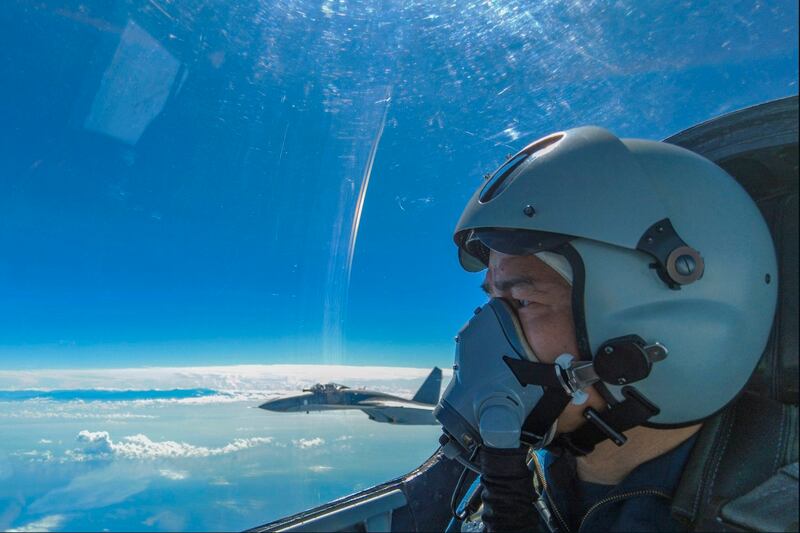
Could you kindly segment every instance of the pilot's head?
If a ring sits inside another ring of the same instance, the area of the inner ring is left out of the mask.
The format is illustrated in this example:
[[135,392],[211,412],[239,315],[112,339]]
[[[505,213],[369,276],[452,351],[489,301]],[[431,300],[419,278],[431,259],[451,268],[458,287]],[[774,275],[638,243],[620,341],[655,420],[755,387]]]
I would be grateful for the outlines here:
[[[552,363],[565,352],[599,366],[598,353],[602,353],[602,380],[588,390],[588,403],[568,405],[558,418],[558,432],[568,434],[581,425],[587,405],[599,411],[616,406],[632,396],[656,408],[645,424],[654,427],[675,427],[697,423],[725,406],[741,391],[756,365],[767,341],[776,301],[777,269],[774,249],[767,226],[753,201],[734,179],[713,163],[682,148],[660,142],[620,139],[602,128],[586,127],[555,134],[536,141],[511,158],[477,190],[461,216],[454,236],[463,268],[472,271],[486,270],[484,288],[490,296],[504,299],[513,306],[527,341],[539,362]],[[642,364],[646,368],[628,372],[630,366]]]

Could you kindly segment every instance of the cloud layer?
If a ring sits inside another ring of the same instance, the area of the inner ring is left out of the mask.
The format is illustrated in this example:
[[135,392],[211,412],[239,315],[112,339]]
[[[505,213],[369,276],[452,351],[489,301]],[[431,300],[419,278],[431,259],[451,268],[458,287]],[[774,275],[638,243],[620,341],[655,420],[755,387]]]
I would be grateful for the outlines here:
[[[213,396],[181,399],[185,403],[199,403],[241,399],[239,395],[255,395],[262,399],[265,393],[293,392],[318,382],[337,382],[353,387],[367,387],[392,393],[410,396],[430,372],[429,368],[330,365],[232,365],[228,366],[187,367],[159,367],[115,369],[0,370],[0,390],[23,390],[27,389],[50,390],[135,390],[208,389],[222,393]],[[443,378],[445,382],[453,373],[445,369]]]
[[145,460],[167,458],[189,458],[208,457],[228,454],[261,445],[273,443],[272,437],[254,437],[235,440],[221,447],[208,447],[192,445],[184,442],[166,441],[154,441],[142,434],[127,436],[118,442],[113,441],[110,435],[107,431],[92,432],[87,430],[82,430],[77,437],[80,447],[66,452],[68,458],[75,461],[81,461],[114,458]]

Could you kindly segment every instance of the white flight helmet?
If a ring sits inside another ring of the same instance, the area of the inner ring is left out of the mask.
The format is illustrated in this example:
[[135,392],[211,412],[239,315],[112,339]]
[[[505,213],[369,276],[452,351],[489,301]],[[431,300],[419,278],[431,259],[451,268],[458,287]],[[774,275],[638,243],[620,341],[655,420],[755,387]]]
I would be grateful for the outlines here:
[[604,380],[600,390],[612,407],[626,398],[631,387],[660,410],[645,425],[656,427],[684,426],[705,419],[728,404],[744,387],[765,347],[775,311],[778,279],[775,253],[769,230],[755,203],[731,176],[713,163],[694,153],[667,143],[619,138],[598,127],[582,127],[550,135],[529,145],[510,159],[475,192],[460,218],[454,235],[463,267],[474,272],[487,266],[489,249],[517,255],[533,254],[545,250],[563,255],[571,264],[573,280],[573,307],[581,359],[592,359]]

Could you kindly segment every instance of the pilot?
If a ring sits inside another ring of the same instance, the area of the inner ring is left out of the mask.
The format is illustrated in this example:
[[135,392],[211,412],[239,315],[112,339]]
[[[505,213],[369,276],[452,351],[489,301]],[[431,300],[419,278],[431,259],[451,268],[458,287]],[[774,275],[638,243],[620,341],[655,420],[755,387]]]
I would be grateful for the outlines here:
[[[740,393],[754,369],[767,342],[776,304],[777,267],[771,235],[756,205],[734,179],[709,160],[667,143],[618,138],[602,128],[583,127],[545,137],[527,146],[482,183],[466,207],[454,232],[461,265],[469,271],[486,270],[483,288],[489,298],[502,301],[519,326],[519,342],[526,345],[534,371],[554,367],[567,382],[580,366],[591,378],[555,386],[543,375],[529,379],[525,387],[543,387],[534,404],[525,406],[527,418],[518,421],[520,439],[504,447],[487,444],[484,423],[474,429],[485,438],[476,460],[482,473],[482,523],[488,531],[657,531],[681,529],[670,513],[670,503],[704,420],[723,409]],[[461,362],[464,381],[468,379],[466,360]],[[480,364],[503,366],[502,360]]]

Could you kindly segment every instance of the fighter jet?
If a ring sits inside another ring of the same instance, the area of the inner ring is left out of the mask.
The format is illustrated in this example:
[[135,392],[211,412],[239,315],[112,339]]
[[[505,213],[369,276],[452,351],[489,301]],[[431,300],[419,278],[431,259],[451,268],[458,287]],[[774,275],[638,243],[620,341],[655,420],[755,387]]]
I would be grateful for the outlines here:
[[363,389],[352,389],[346,386],[334,383],[318,384],[303,390],[303,394],[268,401],[259,406],[261,409],[280,412],[302,412],[350,409],[361,409],[373,421],[403,425],[437,425],[438,423],[433,416],[433,410],[439,399],[441,386],[442,370],[435,366],[411,400],[380,392]]

